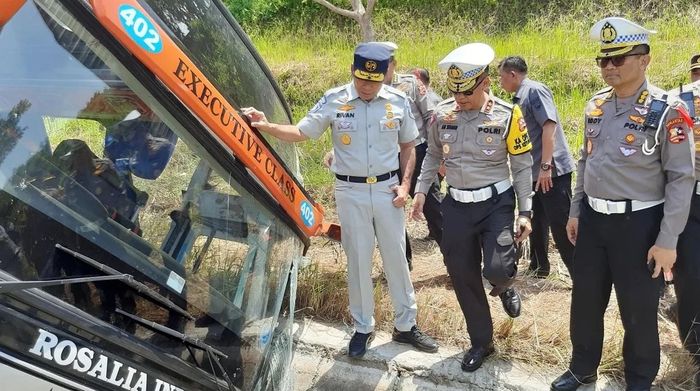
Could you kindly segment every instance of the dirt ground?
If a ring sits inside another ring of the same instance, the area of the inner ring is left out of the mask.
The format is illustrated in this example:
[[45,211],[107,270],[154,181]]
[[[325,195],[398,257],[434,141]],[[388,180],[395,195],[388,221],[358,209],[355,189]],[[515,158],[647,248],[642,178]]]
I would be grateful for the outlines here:
[[[504,359],[519,360],[551,372],[566,369],[571,352],[569,336],[569,320],[571,281],[552,240],[550,240],[550,261],[553,271],[547,279],[538,279],[526,273],[529,261],[526,253],[520,261],[516,287],[522,298],[522,314],[512,321],[505,313],[498,297],[489,297],[494,325],[494,334],[499,356]],[[424,221],[406,221],[412,245],[414,269],[411,273],[418,304],[418,326],[437,338],[441,344],[468,349],[470,345],[463,316],[459,307],[438,246],[433,240],[426,240],[427,229]],[[659,325],[663,354],[661,367],[657,381],[663,390],[687,390],[694,372],[689,359],[681,347],[675,326],[665,314],[664,308],[675,299],[671,289],[667,289],[659,314]],[[615,296],[613,292],[606,314],[606,332],[600,372],[616,378],[622,377],[622,341],[623,331]],[[317,237],[307,255],[319,270],[337,276],[342,275],[342,281],[336,281],[338,291],[344,289],[345,257],[339,243]],[[393,316],[385,281],[382,277],[381,260],[378,250],[374,254],[375,314],[377,328],[391,332]],[[317,311],[313,308],[302,309],[303,314],[329,321],[350,323],[347,307],[347,297],[345,293],[333,292],[333,300],[345,300],[332,308],[341,308],[340,312],[325,310]]]

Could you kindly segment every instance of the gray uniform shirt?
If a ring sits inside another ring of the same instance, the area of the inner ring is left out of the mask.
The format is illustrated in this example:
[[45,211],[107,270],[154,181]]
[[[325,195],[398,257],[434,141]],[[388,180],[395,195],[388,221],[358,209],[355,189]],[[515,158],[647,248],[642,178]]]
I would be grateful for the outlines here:
[[332,138],[335,157],[330,169],[336,174],[367,177],[380,175],[399,169],[399,161],[397,152],[398,144],[412,142],[418,137],[418,131],[411,111],[409,99],[400,91],[383,84],[376,98],[369,102],[360,99],[353,83],[329,90],[324,95],[304,118],[297,125],[301,132],[310,138],[317,139],[331,126]]
[[531,152],[533,159],[532,174],[533,180],[537,180],[542,159],[542,144],[543,126],[547,120],[553,121],[556,125],[555,129],[553,155],[552,161],[553,167],[552,176],[559,176],[572,172],[575,168],[575,162],[569,149],[553,98],[553,94],[549,88],[540,82],[525,78],[514,97],[512,101],[520,106],[526,123],[533,147]]
[[[695,156],[695,174],[696,180],[700,180],[700,106],[700,80],[683,86],[681,90],[685,92],[692,91],[694,96],[693,103],[695,114],[693,131],[693,135]],[[680,93],[680,89],[677,88],[668,92],[670,96],[678,97]]]
[[648,112],[651,98],[661,98],[666,92],[645,82],[633,96],[626,98],[616,98],[614,92],[609,88],[600,91],[589,101],[585,110],[585,140],[578,163],[576,184],[570,210],[570,217],[578,218],[584,194],[607,200],[628,200],[651,201],[665,199],[664,214],[656,245],[665,248],[675,248],[678,236],[683,230],[688,216],[694,178],[692,133],[675,108],[678,104],[677,100],[670,101],[671,107],[659,124],[658,145],[650,156],[643,152],[645,143],[650,147],[655,144],[655,132],[642,126]]
[[410,100],[411,109],[416,122],[417,127],[419,131],[419,137],[418,144],[427,141],[427,127],[433,112],[435,106],[428,97],[427,90],[424,84],[413,75],[407,74],[401,74],[395,73],[391,82],[391,86],[405,93]]
[[446,180],[449,186],[459,189],[475,189],[484,187],[512,177],[520,211],[531,211],[532,178],[531,174],[532,158],[529,152],[531,148],[525,122],[518,107],[494,97],[489,97],[482,110],[462,111],[453,98],[445,100],[437,106],[429,128],[428,150],[418,180],[417,192],[427,194],[443,158],[446,166]]

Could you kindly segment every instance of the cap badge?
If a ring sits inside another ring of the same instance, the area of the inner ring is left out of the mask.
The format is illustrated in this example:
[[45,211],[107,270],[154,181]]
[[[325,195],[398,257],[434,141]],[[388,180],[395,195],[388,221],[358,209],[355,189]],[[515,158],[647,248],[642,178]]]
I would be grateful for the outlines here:
[[365,68],[367,71],[372,72],[376,70],[377,68],[377,64],[375,61],[369,60],[365,62]]
[[630,133],[625,136],[625,140],[628,144],[632,144],[636,139],[635,135],[631,133]]
[[463,73],[461,69],[454,65],[453,65],[449,68],[448,73],[448,75],[450,78],[457,79],[462,77]]
[[613,42],[617,37],[617,32],[615,28],[608,22],[606,22],[603,26],[600,36],[601,36],[601,41],[604,43],[609,44]]
[[444,144],[442,150],[443,148],[443,152],[445,155],[449,154],[450,150],[450,146],[448,144]]
[[351,136],[347,134],[343,134],[341,137],[341,140],[342,144],[346,145],[350,145],[351,143]]

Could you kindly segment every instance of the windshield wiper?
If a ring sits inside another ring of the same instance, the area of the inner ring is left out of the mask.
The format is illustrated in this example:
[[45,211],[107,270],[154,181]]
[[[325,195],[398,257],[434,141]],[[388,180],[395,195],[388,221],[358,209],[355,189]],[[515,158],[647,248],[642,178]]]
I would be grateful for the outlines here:
[[20,290],[35,288],[40,288],[59,285],[92,282],[115,280],[119,280],[126,281],[133,277],[126,274],[112,274],[114,275],[71,278],[47,280],[17,281],[0,281],[0,293],[5,293]]
[[167,298],[157,292],[148,286],[134,279],[134,277],[127,274],[123,274],[116,270],[93,259],[80,253],[65,247],[60,244],[55,244],[56,248],[88,264],[109,275],[103,277],[118,276],[126,276],[118,279],[134,289],[139,293],[147,296],[158,303],[186,317],[191,320],[195,320],[195,318],[185,310]]
[[[233,384],[220,361],[220,358],[229,358],[226,354],[212,347],[199,339],[191,337],[178,331],[140,317],[117,308],[115,312],[131,319],[155,331],[179,340],[191,346],[193,346],[206,352],[209,359],[210,363],[215,362],[227,384],[230,391],[238,390]],[[216,377],[216,373],[212,366],[212,374]],[[198,363],[201,368],[203,366]],[[196,358],[194,361],[197,362]]]

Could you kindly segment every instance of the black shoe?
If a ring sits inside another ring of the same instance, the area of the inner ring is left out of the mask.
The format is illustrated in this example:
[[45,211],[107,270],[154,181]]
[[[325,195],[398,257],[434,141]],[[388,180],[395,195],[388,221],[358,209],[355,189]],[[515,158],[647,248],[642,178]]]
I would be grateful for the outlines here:
[[349,344],[348,352],[348,356],[352,358],[359,358],[363,356],[366,352],[367,348],[374,338],[374,334],[373,332],[365,334],[366,333],[355,332],[352,337]]
[[492,354],[495,350],[493,344],[489,343],[486,347],[473,347],[467,352],[465,354],[462,360],[461,365],[462,370],[468,372],[472,372],[480,368],[486,358]]
[[577,375],[573,373],[569,370],[568,370],[552,382],[551,387],[551,391],[572,391],[576,390],[579,386],[584,385],[595,383],[597,379],[597,375],[595,374],[585,376],[581,375]]
[[433,353],[438,350],[438,343],[432,338],[418,329],[417,326],[413,326],[410,331],[400,332],[395,327],[392,336],[392,340],[400,343],[411,344],[417,349],[426,352]]
[[499,295],[501,300],[505,311],[511,318],[515,318],[519,316],[521,311],[521,301],[520,297],[516,291],[512,288],[509,288]]

